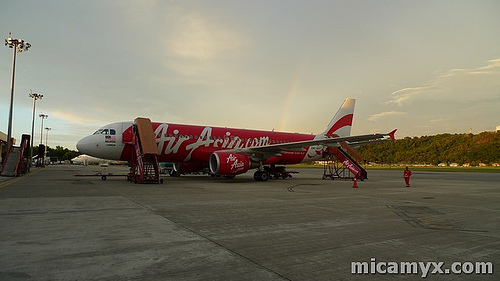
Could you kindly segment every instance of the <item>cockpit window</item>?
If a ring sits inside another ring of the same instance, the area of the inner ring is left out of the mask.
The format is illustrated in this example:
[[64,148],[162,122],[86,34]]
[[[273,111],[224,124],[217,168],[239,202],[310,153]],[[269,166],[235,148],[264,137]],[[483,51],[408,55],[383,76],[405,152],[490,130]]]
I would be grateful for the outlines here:
[[100,135],[98,134],[107,135],[116,135],[116,130],[114,129],[100,129],[93,133],[95,134],[92,135]]

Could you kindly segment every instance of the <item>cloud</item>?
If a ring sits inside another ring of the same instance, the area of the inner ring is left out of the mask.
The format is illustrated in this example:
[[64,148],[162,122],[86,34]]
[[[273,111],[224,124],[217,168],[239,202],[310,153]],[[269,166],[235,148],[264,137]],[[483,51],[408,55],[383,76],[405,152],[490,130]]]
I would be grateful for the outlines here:
[[206,17],[196,14],[190,14],[185,16],[178,18],[177,28],[172,37],[165,43],[170,46],[172,53],[176,56],[181,58],[207,60],[214,59],[226,54],[238,48],[242,40],[238,33],[229,28],[211,21]]
[[384,112],[372,115],[366,120],[371,121],[376,121],[380,119],[391,117],[404,115],[406,114],[405,112],[397,111],[387,111],[389,112]]
[[159,85],[168,87],[185,86],[181,90],[185,92],[195,88],[197,93],[201,93],[204,89],[220,87],[227,89],[227,85],[243,79],[245,76],[240,73],[246,59],[250,38],[236,26],[230,23],[227,18],[213,13],[191,9],[181,6],[169,7],[165,13],[169,16],[158,22],[165,27],[158,31],[159,44],[155,45],[150,53],[155,55],[151,64],[155,65],[157,71],[149,75],[148,79]]
[[50,110],[50,114],[52,118],[53,117],[69,123],[87,123],[96,122],[96,119],[90,118],[86,115],[72,113],[59,110]]
[[500,98],[500,59],[489,60],[487,65],[476,68],[468,69],[453,69],[443,74],[436,75],[433,79],[423,86],[400,89],[392,93],[392,97],[388,103],[392,103],[401,106],[406,105],[418,100],[452,100],[456,102],[461,102],[482,101],[496,99]]

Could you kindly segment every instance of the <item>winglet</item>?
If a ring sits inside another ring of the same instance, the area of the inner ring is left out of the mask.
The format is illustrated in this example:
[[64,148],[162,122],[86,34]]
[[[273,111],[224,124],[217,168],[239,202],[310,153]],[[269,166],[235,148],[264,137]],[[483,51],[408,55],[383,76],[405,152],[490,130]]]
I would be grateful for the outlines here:
[[398,129],[394,129],[394,130],[388,133],[389,136],[392,141],[395,141],[395,133],[397,130]]

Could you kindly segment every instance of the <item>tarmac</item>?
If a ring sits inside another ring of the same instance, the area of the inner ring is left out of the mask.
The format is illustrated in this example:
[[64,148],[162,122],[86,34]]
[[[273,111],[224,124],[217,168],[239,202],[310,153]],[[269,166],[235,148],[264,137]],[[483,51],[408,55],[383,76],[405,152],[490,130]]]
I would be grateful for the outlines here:
[[371,271],[363,274],[351,273],[351,262],[444,262],[442,269],[449,269],[453,262],[490,262],[494,267],[493,274],[458,274],[428,273],[426,280],[500,280],[500,173],[448,173],[414,172],[409,189],[405,186],[401,171],[368,171],[368,180],[356,182],[360,188],[353,188],[353,181],[322,179],[322,169],[303,169],[291,179],[255,182],[250,172],[232,179],[198,176],[164,177],[164,184],[136,184],[126,181],[125,176],[109,177],[104,181],[99,177],[74,177],[79,174],[111,173],[115,175],[126,175],[127,167],[114,167],[56,165],[36,169],[24,176],[16,178],[0,178],[0,280],[384,280],[389,279],[422,280],[422,272],[391,274]]

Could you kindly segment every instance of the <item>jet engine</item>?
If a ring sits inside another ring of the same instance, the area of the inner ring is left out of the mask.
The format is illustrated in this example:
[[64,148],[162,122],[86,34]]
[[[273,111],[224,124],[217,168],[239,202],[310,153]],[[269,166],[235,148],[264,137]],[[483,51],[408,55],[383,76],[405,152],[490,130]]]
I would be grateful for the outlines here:
[[198,162],[186,163],[183,162],[179,163],[175,163],[173,164],[173,168],[170,172],[170,176],[177,177],[184,173],[194,173],[199,172],[206,168],[206,167],[202,162]]
[[190,162],[186,163],[183,162],[179,163],[175,163],[173,164],[173,168],[175,171],[182,172],[198,172],[202,170],[206,167],[202,162]]
[[227,176],[241,174],[247,172],[251,166],[251,162],[248,155],[244,154],[225,152],[215,152],[211,154],[209,164],[210,171],[212,174],[219,175]]

